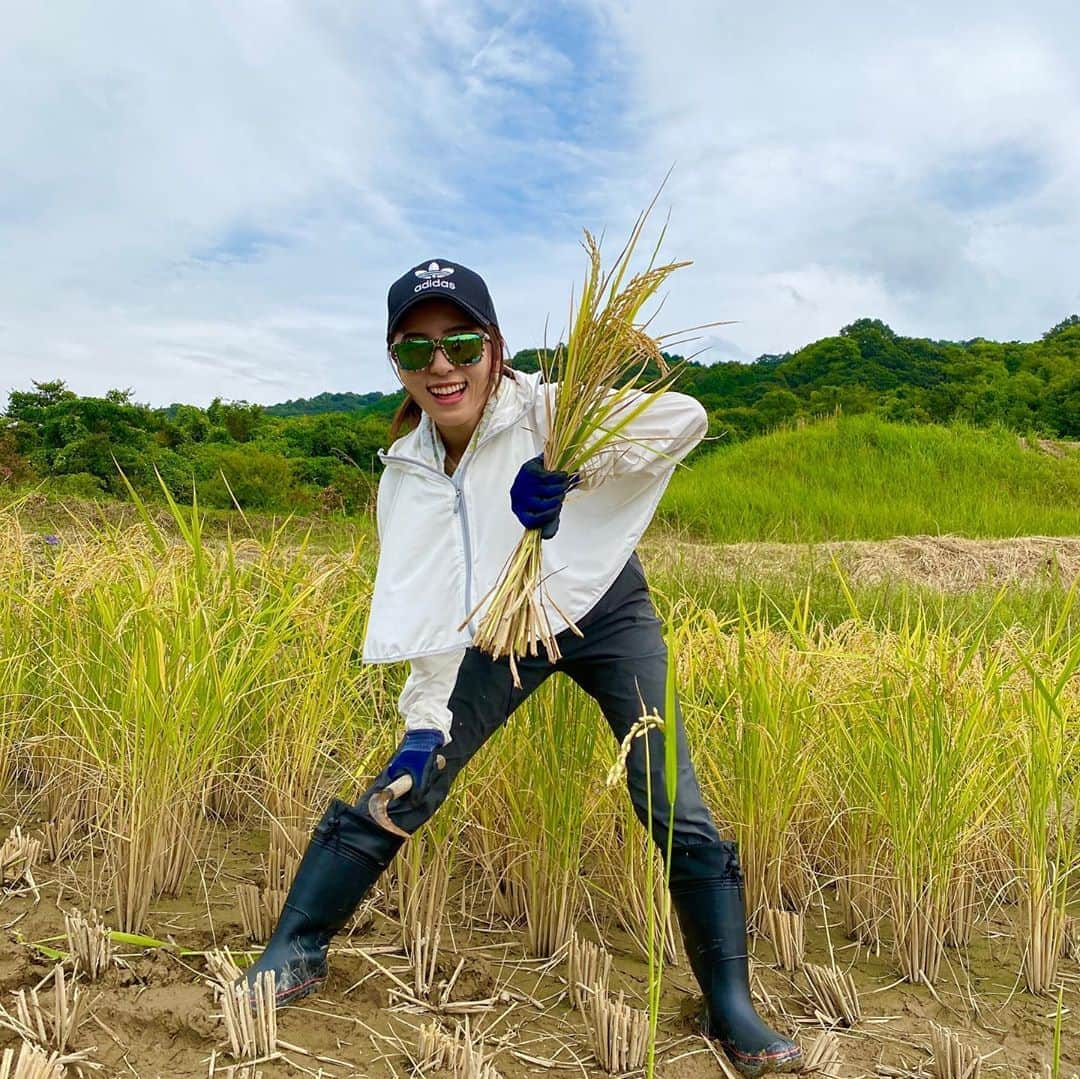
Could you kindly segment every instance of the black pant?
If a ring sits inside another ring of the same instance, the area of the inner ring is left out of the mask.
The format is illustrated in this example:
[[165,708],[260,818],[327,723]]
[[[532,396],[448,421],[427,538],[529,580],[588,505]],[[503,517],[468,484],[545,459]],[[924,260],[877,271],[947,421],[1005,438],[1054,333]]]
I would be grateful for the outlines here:
[[[620,742],[643,713],[664,716],[667,661],[666,647],[641,566],[635,552],[606,593],[578,623],[583,638],[566,629],[556,637],[563,657],[554,665],[540,646],[541,655],[517,660],[521,688],[514,688],[507,658],[496,660],[472,646],[465,651],[448,705],[452,714],[451,741],[441,750],[447,765],[421,797],[392,802],[389,816],[410,834],[428,820],[444,801],[456,776],[484,743],[531,693],[557,670],[563,671],[597,701],[614,735]],[[676,705],[678,767],[672,843],[675,850],[720,840],[702,797],[687,747],[680,708]],[[653,728],[648,732],[653,811],[652,836],[662,851],[666,845],[669,811],[664,774],[663,733]],[[644,736],[635,739],[627,761],[627,784],[637,817],[644,825],[648,818]],[[358,801],[357,810],[366,818],[368,797],[391,782],[385,769]],[[388,861],[403,840],[385,833],[386,849],[372,853]]]

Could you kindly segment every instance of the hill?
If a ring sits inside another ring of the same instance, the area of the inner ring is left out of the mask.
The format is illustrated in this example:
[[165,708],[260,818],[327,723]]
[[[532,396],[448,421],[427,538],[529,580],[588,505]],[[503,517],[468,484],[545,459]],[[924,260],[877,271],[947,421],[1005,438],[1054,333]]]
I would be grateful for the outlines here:
[[783,430],[705,454],[692,469],[678,469],[662,502],[657,519],[713,542],[759,541],[810,542],[950,534],[984,538],[1029,535],[1080,535],[1080,449],[1055,445],[1053,454],[1028,445],[1004,428],[979,430],[961,422],[950,426],[895,424],[870,415],[834,418]]
[[[362,512],[369,504],[380,466],[376,450],[389,444],[389,420],[402,398],[401,393],[326,393],[269,406],[216,399],[205,409],[181,403],[158,409],[134,402],[131,390],[110,390],[102,397],[79,397],[60,380],[33,382],[33,389],[12,391],[0,422],[0,484],[12,486],[43,479],[56,493],[127,496],[117,463],[138,491],[155,498],[160,475],[176,499],[190,501],[193,485],[204,504],[226,508],[236,499],[246,509]],[[900,336],[878,319],[861,319],[792,354],[763,356],[751,364],[686,362],[677,388],[701,401],[709,415],[709,439],[690,458],[701,461],[717,445],[730,446],[777,429],[840,413],[846,416],[869,414],[900,424],[966,424],[1007,428],[1020,435],[1046,439],[1080,439],[1080,317],[1073,315],[1032,342],[938,341]],[[512,358],[519,370],[536,371],[542,353],[524,350]]]
[[[1080,438],[1080,316],[1072,315],[1032,342],[996,342],[981,338],[958,342],[901,336],[879,319],[862,318],[842,328],[838,334],[811,343],[792,353],[759,356],[753,363],[687,361],[678,388],[700,400],[710,414],[711,433],[735,442],[752,437],[786,422],[834,413],[857,414],[871,412],[890,420],[909,423],[946,423],[958,418],[982,426],[999,423],[1021,432],[1036,432],[1059,438]],[[268,415],[293,416],[338,410],[382,417],[390,416],[403,396],[398,394],[325,394],[267,407]],[[537,371],[541,352],[532,348],[514,354],[512,364],[524,371]]]
[[296,399],[265,407],[264,411],[267,415],[286,417],[332,413],[350,413],[372,408],[389,396],[393,396],[400,401],[400,394],[387,395],[377,391],[360,394],[350,392],[336,393],[324,392],[312,398]]

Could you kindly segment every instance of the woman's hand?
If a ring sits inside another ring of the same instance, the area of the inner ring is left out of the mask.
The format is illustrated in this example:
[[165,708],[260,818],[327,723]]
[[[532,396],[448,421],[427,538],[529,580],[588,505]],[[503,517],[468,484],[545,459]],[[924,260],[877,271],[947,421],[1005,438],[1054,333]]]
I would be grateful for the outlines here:
[[578,473],[571,475],[561,471],[548,471],[543,466],[543,456],[539,455],[523,464],[519,470],[510,491],[511,509],[526,529],[541,529],[542,539],[551,539],[557,532],[562,504],[566,494],[581,481]]
[[411,776],[413,785],[409,797],[416,799],[423,796],[438,770],[435,751],[444,745],[443,734],[437,730],[420,729],[407,732],[397,751],[387,766],[386,770],[389,779],[393,780],[405,774]]

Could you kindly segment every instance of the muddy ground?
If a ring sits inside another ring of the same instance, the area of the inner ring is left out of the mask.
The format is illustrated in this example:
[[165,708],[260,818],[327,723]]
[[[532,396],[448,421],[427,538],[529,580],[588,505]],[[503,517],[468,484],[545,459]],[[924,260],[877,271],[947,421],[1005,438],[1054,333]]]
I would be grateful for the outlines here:
[[[105,1067],[97,1075],[153,1077],[203,1076],[229,1073],[230,1058],[202,957],[180,949],[246,948],[235,892],[238,883],[258,881],[267,843],[265,834],[218,825],[202,865],[191,874],[181,899],[155,902],[146,932],[176,942],[176,951],[119,949],[124,963],[82,990],[90,1000],[89,1015],[74,1041]],[[821,906],[806,917],[808,961],[827,964],[831,945],[838,964],[854,971],[864,1018],[852,1029],[840,1029],[841,1065],[829,1073],[841,1077],[930,1074],[930,1022],[953,1028],[984,1055],[983,1075],[1038,1076],[1051,1057],[1056,1000],[1032,998],[1021,986],[1011,907],[1002,908],[964,955],[950,950],[940,983],[933,989],[899,983],[887,949],[877,956],[843,938],[834,893],[825,887]],[[474,1028],[484,1030],[499,1073],[509,1079],[527,1076],[600,1075],[582,1017],[567,1006],[564,962],[529,959],[524,953],[522,928],[491,920],[468,885],[455,888],[444,933],[440,973],[447,979],[465,959],[441,1018],[450,1025],[469,1014]],[[392,897],[380,893],[362,907],[355,931],[332,948],[330,979],[320,993],[280,1012],[279,1037],[293,1047],[259,1068],[263,1075],[410,1076],[418,1031],[437,1011],[395,1000],[396,978],[410,981]],[[0,1005],[14,1013],[14,992],[47,980],[54,965],[33,942],[64,949],[62,910],[89,908],[88,887],[101,861],[88,856],[36,869],[37,897],[24,888],[0,895]],[[665,973],[657,1074],[672,1079],[726,1075],[713,1048],[693,1030],[698,995],[684,962]],[[775,1025],[809,1046],[823,1029],[802,1000],[803,975],[776,970],[772,945],[759,939],[753,944],[761,1009]],[[648,972],[624,934],[604,925],[603,938],[615,957],[614,988],[624,988],[634,1005],[644,1006]],[[1080,1071],[1080,965],[1069,960],[1063,964],[1064,1004],[1063,1077]],[[0,817],[0,836],[15,822],[11,805]],[[0,1049],[17,1043],[13,1034],[0,1029]],[[595,930],[585,922],[581,932],[595,939]],[[24,827],[42,823],[23,816]]]

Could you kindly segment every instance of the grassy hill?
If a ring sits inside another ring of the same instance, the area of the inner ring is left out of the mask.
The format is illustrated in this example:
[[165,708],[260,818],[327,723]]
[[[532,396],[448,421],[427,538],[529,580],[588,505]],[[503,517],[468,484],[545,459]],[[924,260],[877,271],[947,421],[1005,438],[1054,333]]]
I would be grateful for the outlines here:
[[[686,363],[676,388],[700,401],[708,413],[710,439],[692,455],[718,483],[735,482],[741,469],[751,489],[710,508],[680,481],[666,505],[701,532],[715,537],[733,536],[733,507],[766,538],[869,537],[907,531],[961,531],[998,535],[1029,529],[1078,531],[1065,503],[1034,493],[1045,514],[1029,518],[1027,505],[998,506],[988,492],[958,484],[951,508],[940,504],[941,490],[908,490],[901,477],[909,449],[914,463],[947,451],[932,432],[912,446],[862,447],[871,462],[886,451],[898,458],[861,485],[858,465],[842,463],[837,483],[855,482],[852,492],[827,482],[811,499],[812,484],[786,489],[784,457],[802,457],[803,441],[767,434],[783,427],[795,430],[824,416],[875,416],[886,425],[967,424],[1035,439],[1080,440],[1080,316],[1072,315],[1032,342],[936,341],[899,335],[879,319],[860,319],[790,355],[760,357],[753,363]],[[117,466],[144,498],[159,499],[159,474],[176,499],[189,502],[194,487],[202,504],[227,509],[235,498],[245,510],[365,513],[380,469],[377,450],[388,445],[390,420],[402,393],[328,393],[271,406],[215,398],[206,409],[180,403],[163,410],[134,402],[132,390],[108,390],[104,397],[80,397],[58,379],[11,391],[6,410],[0,414],[0,483],[15,487],[44,480],[54,494],[127,497]],[[542,358],[537,349],[514,354],[515,367],[536,370]],[[821,459],[808,464],[820,478],[832,464],[831,449],[820,447]],[[1013,445],[1014,464],[996,463],[1026,480],[1033,463],[1020,464]],[[855,426],[838,432],[874,431],[886,439],[885,426]],[[759,491],[760,478],[777,469],[777,483]],[[765,440],[732,457],[734,444]],[[706,465],[703,459],[719,444],[721,459]],[[896,506],[893,491],[907,492],[909,505]],[[869,517],[848,496],[869,499]],[[1046,474],[1046,483],[1071,470],[1065,465]],[[822,435],[806,434],[808,452]],[[1001,433],[994,446],[1011,442]]]
[[696,536],[717,542],[762,541],[806,542],[833,539],[882,539],[894,536],[949,533],[975,537],[1004,537],[1024,535],[1080,535],[1080,450],[1063,449],[1054,454],[1022,445],[1016,434],[1002,429],[979,430],[966,425],[910,425],[890,423],[871,415],[836,418],[773,433],[700,456],[691,469],[677,469],[657,517],[669,525],[688,529]]

